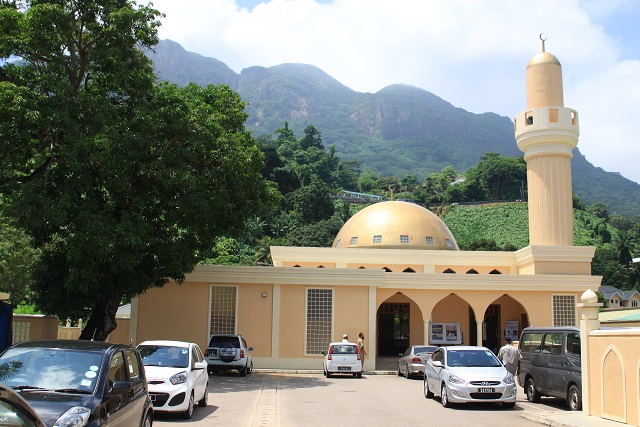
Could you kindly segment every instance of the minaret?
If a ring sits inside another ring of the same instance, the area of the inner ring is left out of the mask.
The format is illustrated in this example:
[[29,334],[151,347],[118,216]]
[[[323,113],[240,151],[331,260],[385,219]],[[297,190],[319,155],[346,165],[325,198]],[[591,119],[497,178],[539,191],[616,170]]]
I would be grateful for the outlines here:
[[514,122],[515,136],[519,149],[524,152],[524,158],[527,164],[528,202],[530,245],[572,246],[574,241],[573,222],[573,211],[571,165],[572,149],[577,145],[579,132],[577,111],[563,106],[562,67],[555,56],[545,51],[545,40],[541,33],[542,52],[534,55],[527,65],[526,74],[527,110],[518,114]]

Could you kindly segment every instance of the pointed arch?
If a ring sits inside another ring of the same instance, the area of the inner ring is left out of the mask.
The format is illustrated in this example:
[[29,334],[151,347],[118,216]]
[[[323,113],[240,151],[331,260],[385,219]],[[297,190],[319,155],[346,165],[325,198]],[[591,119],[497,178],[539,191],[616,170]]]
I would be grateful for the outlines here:
[[472,268],[472,269],[469,270],[465,273],[468,274],[479,274],[478,271]]
[[494,269],[490,271],[489,274],[502,274],[499,270],[495,269]]
[[626,399],[625,370],[621,355],[615,345],[610,344],[603,353],[601,365],[601,372],[607,374],[602,377],[601,389],[602,415],[606,418],[621,422],[626,423],[626,408],[627,404]]
[[417,272],[413,269],[409,267],[408,267],[402,271],[405,273],[414,273]]
[[456,272],[450,268],[447,268],[447,269],[443,271],[443,273],[448,274],[456,274]]
[[392,272],[392,270],[385,266],[384,268],[383,266],[383,270],[386,272]]

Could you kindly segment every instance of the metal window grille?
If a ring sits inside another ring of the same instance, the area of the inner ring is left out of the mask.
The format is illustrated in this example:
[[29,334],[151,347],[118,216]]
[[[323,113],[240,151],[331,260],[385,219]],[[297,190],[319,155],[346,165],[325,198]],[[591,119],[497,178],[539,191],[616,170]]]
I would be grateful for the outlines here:
[[235,329],[236,317],[236,302],[237,288],[234,286],[212,286],[211,297],[211,311],[210,334],[232,334],[236,333]]
[[331,341],[332,327],[333,289],[307,289],[306,326],[306,354],[321,354],[322,351],[326,351],[328,345]]
[[382,241],[382,235],[374,235],[373,239],[373,243],[381,243]]
[[408,244],[410,241],[409,236],[407,235],[400,235],[400,242],[404,244]]
[[426,244],[432,245],[434,244],[434,240],[433,237],[429,236],[427,236],[426,239]]
[[553,295],[553,326],[576,326],[576,319],[575,310],[576,304],[574,295]]
[[350,244],[353,245],[357,244],[358,238],[359,237],[351,237]]

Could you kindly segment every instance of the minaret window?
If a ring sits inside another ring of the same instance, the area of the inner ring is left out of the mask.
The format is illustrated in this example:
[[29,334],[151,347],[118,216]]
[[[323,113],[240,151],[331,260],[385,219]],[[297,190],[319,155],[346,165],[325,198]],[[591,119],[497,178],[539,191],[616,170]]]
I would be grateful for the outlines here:
[[525,113],[525,117],[526,123],[527,126],[532,125],[533,125],[534,121],[533,115],[530,113]]
[[382,235],[374,235],[373,238],[373,243],[381,243],[382,241]]
[[558,123],[558,109],[552,109],[554,108],[550,109],[549,110],[549,122],[552,123]]

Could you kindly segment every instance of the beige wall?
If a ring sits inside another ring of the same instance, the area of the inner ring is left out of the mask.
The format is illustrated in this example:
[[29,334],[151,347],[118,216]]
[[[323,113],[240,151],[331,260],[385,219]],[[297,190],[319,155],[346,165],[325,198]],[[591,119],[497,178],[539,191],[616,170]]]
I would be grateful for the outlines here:
[[146,340],[164,339],[194,342],[205,349],[208,342],[209,330],[208,326],[209,318],[209,287],[207,283],[192,283],[180,285],[173,283],[168,284],[161,288],[153,288],[139,296],[136,326],[136,341],[134,345]]
[[[20,314],[13,314],[13,344],[23,340],[48,339],[58,339],[58,327],[59,321],[57,316],[32,315]],[[25,331],[29,330],[28,337],[25,336],[21,337],[18,331]]]
[[640,422],[638,411],[640,400],[640,328],[630,328],[626,329],[598,330],[589,334],[589,363],[590,401],[589,408],[591,415],[597,416],[632,425],[638,426]]

